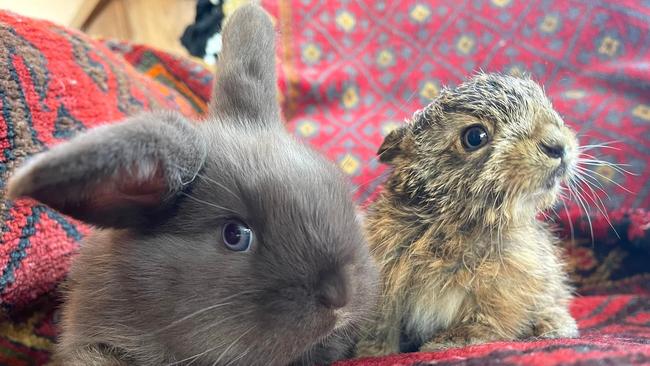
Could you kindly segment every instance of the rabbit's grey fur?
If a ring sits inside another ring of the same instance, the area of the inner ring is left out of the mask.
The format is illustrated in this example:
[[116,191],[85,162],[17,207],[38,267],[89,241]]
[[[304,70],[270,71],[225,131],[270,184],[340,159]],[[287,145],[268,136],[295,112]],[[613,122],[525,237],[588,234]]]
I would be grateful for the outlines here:
[[[374,304],[376,271],[365,244],[347,184],[336,166],[295,140],[283,129],[277,100],[274,54],[275,33],[268,15],[252,4],[234,12],[223,31],[224,45],[218,69],[211,116],[195,125],[174,112],[148,113],[89,131],[36,157],[19,169],[8,184],[10,197],[33,197],[71,216],[99,227],[83,243],[71,270],[62,321],[62,334],[57,350],[57,362],[66,365],[234,365],[272,365],[328,363],[349,354],[350,337]],[[222,241],[223,222],[235,218],[248,224],[255,234],[251,249],[246,252],[229,251]]]

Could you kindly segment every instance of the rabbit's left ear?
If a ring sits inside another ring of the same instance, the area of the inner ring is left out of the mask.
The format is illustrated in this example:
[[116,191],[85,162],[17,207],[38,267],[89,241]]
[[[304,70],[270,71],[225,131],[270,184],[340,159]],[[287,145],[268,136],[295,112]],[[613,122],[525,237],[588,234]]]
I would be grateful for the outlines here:
[[87,223],[102,227],[124,228],[138,226],[156,219],[161,212],[172,205],[179,191],[197,175],[205,160],[205,146],[192,125],[175,113],[147,113],[116,124],[95,128],[32,158],[17,170],[8,181],[8,199],[31,197],[63,213]]
[[406,134],[407,128],[406,126],[402,126],[393,130],[386,136],[377,153],[380,161],[384,163],[391,164],[394,159],[403,153],[403,141]]
[[216,68],[215,86],[210,107],[212,113],[245,123],[265,124],[274,123],[279,124],[280,118],[277,95],[275,59],[275,30],[269,15],[260,7],[249,3],[237,9],[226,22],[222,34],[223,47]]

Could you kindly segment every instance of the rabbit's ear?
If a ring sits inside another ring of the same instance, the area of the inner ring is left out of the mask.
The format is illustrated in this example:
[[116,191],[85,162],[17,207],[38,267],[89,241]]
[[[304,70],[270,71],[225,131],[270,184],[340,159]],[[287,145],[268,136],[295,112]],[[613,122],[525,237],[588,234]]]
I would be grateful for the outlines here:
[[174,113],[148,113],[117,124],[99,127],[82,134],[35,157],[17,170],[8,183],[8,198],[31,197],[77,219],[102,227],[114,227],[121,228],[141,225],[153,219],[172,203],[181,189],[196,176],[205,159],[205,146],[192,125]]
[[260,124],[279,123],[279,108],[277,96],[275,57],[275,31],[269,15],[259,6],[250,4],[237,9],[226,22],[222,34],[222,40],[223,44],[217,67],[213,97],[211,104],[211,110],[214,114],[231,117],[243,122]]
[[377,153],[380,161],[384,163],[390,164],[393,160],[403,152],[403,141],[406,134],[407,126],[402,126],[393,130],[386,136]]

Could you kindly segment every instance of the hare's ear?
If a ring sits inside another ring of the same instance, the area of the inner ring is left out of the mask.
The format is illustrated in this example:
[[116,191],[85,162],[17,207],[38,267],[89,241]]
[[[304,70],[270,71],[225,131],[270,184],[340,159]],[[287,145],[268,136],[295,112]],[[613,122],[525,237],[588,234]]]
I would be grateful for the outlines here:
[[205,147],[192,125],[176,114],[168,113],[148,113],[117,124],[99,127],[82,134],[35,157],[18,169],[8,182],[8,198],[31,197],[77,219],[102,227],[133,227],[150,221],[172,204],[179,191],[197,174],[205,159]]
[[226,22],[222,34],[222,40],[223,44],[217,67],[211,110],[214,114],[229,117],[248,123],[262,124],[279,122],[279,107],[277,97],[275,58],[275,31],[269,15],[260,6],[249,4],[237,9]]
[[404,138],[406,134],[407,128],[406,126],[402,126],[393,130],[386,136],[377,153],[378,157],[381,162],[389,164],[398,156],[403,153],[403,148]]

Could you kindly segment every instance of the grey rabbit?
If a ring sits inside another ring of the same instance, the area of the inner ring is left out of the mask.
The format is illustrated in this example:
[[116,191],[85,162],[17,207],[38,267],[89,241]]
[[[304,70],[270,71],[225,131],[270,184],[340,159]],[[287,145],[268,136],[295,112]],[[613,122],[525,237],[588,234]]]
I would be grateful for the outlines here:
[[349,355],[352,337],[376,301],[377,271],[367,249],[347,182],[336,166],[289,135],[282,125],[277,98],[275,64],[275,32],[269,16],[257,5],[246,5],[232,14],[223,31],[223,49],[219,61],[210,116],[200,123],[193,123],[174,112],[149,112],[119,123],[95,128],[31,159],[18,170],[7,185],[10,198],[31,197],[97,228],[83,243],[72,265],[62,316],[62,332],[53,361],[65,365],[295,365],[326,364]]

